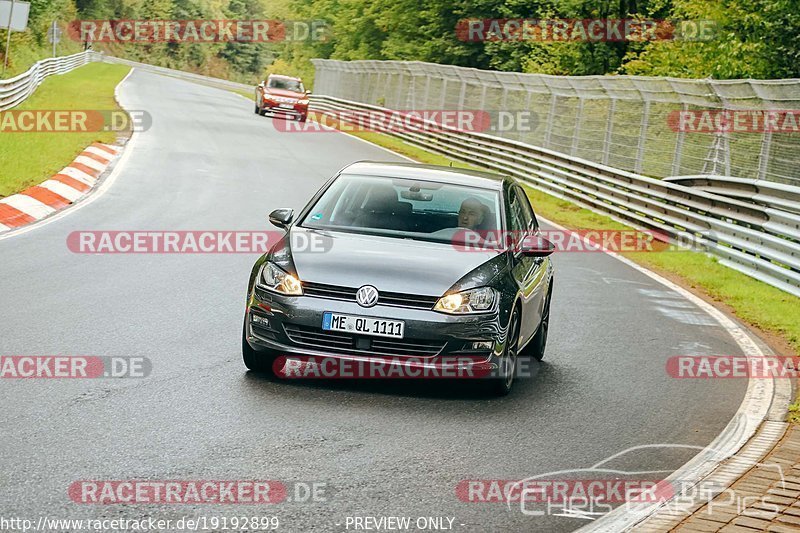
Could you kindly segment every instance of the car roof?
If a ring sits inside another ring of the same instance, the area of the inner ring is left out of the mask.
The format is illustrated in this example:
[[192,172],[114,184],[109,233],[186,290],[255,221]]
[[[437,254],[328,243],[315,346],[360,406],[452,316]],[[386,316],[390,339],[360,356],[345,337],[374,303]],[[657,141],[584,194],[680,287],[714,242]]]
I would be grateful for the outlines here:
[[293,80],[298,81],[302,81],[301,78],[277,74],[271,74],[267,77],[270,78],[279,78]]
[[507,177],[499,174],[443,166],[373,161],[361,161],[350,164],[342,170],[341,174],[417,179],[425,181],[477,187],[496,190],[502,190],[504,180],[511,180]]

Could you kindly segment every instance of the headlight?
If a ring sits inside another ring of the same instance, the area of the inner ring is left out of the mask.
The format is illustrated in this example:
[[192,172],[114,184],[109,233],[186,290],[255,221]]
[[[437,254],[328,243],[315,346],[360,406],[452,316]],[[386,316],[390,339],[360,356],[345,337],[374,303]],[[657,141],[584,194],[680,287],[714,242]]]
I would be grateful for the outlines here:
[[309,104],[309,100],[307,99],[301,99],[303,100],[298,100],[297,104],[302,105],[307,105]]
[[478,288],[451,294],[441,297],[434,306],[434,310],[450,314],[463,314],[485,312],[493,307],[496,296],[496,291],[489,287]]
[[257,278],[257,285],[270,291],[286,295],[302,295],[303,293],[300,281],[294,275],[289,274],[270,262],[266,262],[262,267]]

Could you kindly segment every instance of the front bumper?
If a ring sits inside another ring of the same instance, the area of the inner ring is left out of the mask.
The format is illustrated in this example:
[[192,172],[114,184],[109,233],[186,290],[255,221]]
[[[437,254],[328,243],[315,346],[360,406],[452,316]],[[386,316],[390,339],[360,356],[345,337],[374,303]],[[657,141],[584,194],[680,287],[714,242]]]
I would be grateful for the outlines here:
[[[385,305],[363,308],[355,302],[309,296],[285,297],[254,288],[248,303],[245,329],[248,343],[256,350],[269,351],[277,355],[297,355],[362,360],[390,360],[415,366],[449,367],[471,365],[493,365],[504,347],[498,312],[478,315],[454,316],[423,309]],[[330,312],[405,321],[404,339],[387,338],[323,331],[321,327],[324,312]],[[492,341],[493,349],[473,350],[471,346],[474,341]]]
[[[306,116],[308,113],[308,105],[292,104],[282,104],[279,102],[268,100],[264,100],[262,108],[270,113],[281,114],[298,117]],[[291,105],[291,107],[281,107],[281,105]]]

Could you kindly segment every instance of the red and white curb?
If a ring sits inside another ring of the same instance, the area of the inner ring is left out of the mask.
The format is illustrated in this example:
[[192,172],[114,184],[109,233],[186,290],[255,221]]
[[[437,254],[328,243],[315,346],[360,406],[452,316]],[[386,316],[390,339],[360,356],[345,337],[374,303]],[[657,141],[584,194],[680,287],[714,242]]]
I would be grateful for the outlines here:
[[66,207],[86,195],[97,183],[100,176],[119,153],[122,148],[100,143],[93,143],[77,156],[73,162],[45,182],[0,200],[0,233],[32,223]]

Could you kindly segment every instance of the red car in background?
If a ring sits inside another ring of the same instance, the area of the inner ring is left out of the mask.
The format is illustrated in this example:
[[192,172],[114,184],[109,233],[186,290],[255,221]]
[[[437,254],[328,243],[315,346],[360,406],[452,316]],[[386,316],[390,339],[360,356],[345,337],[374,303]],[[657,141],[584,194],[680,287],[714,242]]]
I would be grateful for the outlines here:
[[301,79],[287,76],[271,74],[267,79],[256,87],[255,102],[255,113],[263,116],[269,112],[298,118],[300,122],[305,122],[307,118],[310,92],[306,91]]

